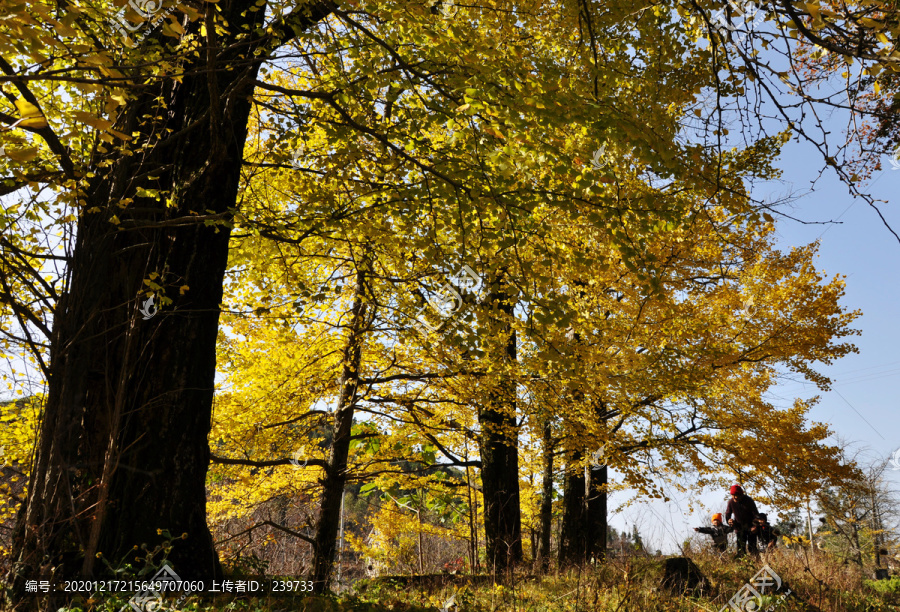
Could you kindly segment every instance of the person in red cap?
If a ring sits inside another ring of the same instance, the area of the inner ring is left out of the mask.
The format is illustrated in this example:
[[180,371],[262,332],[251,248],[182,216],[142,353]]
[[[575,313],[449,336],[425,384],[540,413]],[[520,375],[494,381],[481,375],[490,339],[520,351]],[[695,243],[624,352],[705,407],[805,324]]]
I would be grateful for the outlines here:
[[754,500],[745,494],[741,486],[736,484],[730,488],[731,499],[727,503],[725,515],[726,521],[733,529],[736,535],[737,545],[737,551],[736,558],[740,558],[747,552],[754,555],[758,554],[756,543],[756,533],[751,530],[759,514]]

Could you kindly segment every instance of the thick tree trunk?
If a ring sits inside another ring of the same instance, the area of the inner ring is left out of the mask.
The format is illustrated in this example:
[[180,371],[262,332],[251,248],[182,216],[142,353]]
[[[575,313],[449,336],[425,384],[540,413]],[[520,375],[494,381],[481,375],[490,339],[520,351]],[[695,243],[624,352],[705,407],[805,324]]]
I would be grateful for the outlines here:
[[522,560],[521,524],[519,500],[518,465],[517,446],[509,440],[510,434],[503,432],[514,428],[514,418],[505,417],[498,410],[481,410],[480,415],[482,429],[482,476],[484,503],[484,518],[487,562],[492,570],[498,572],[503,571]]
[[[216,51],[181,63],[185,76],[136,90],[116,128],[128,134],[139,132],[128,155],[113,150],[93,160],[96,174],[85,191],[66,289],[54,312],[48,392],[26,501],[21,508],[13,536],[12,569],[8,577],[10,602],[17,605],[35,601],[23,599],[25,580],[42,577],[94,576],[108,572],[100,557],[113,564],[159,562],[166,546],[169,565],[185,580],[221,578],[221,569],[206,522],[206,474],[209,457],[208,436],[214,387],[216,338],[230,231],[228,225],[206,225],[203,218],[229,223],[236,201],[257,62],[247,60],[255,48],[235,41],[262,24],[264,10],[252,11],[252,0],[229,0],[218,5],[231,33],[222,33],[214,48],[230,50],[216,56]],[[155,296],[156,313],[141,294],[151,277],[161,288]],[[137,188],[160,190],[160,197],[139,197]],[[161,306],[161,293],[173,302]]]
[[549,566],[551,551],[552,501],[555,442],[553,439],[551,422],[548,418],[542,429],[542,489],[540,511],[540,532],[539,567],[541,571],[546,571]]
[[[592,561],[602,562],[605,557],[607,549],[607,497],[606,493],[607,475],[607,467],[598,468],[594,467],[584,468],[579,466],[566,474],[564,492],[564,513],[559,555],[560,565],[578,565]],[[579,452],[574,452],[570,464],[579,464],[583,455]]]
[[[479,420],[482,430],[481,441],[482,479],[484,503],[484,522],[486,545],[486,560],[492,572],[502,572],[521,562],[523,557],[518,465],[518,429],[516,421],[516,382],[502,373],[501,379],[486,403],[479,407]],[[502,361],[511,366],[516,360],[516,334],[508,320],[512,315],[514,306],[505,289],[502,273],[500,278],[493,281],[488,303],[493,305],[502,313],[493,321],[490,337],[494,339],[506,339],[502,343]]]
[[[560,566],[584,564],[593,560],[601,563],[605,558],[607,547],[607,467],[585,466],[580,465],[586,453],[575,449],[570,455],[566,471],[564,485],[563,518],[560,537],[559,558]],[[598,419],[604,422],[610,417],[602,401],[596,400],[591,403]],[[577,404],[585,400],[584,392],[576,388],[573,392],[573,399]],[[572,341],[576,346],[582,342],[580,334],[572,333]],[[575,282],[576,287],[583,287],[585,282]],[[571,423],[577,430],[584,430],[576,423]],[[583,289],[579,289],[579,295],[584,296]]]
[[313,591],[320,594],[328,590],[333,569],[337,538],[341,516],[341,502],[347,478],[347,466],[351,437],[351,431],[359,381],[359,370],[361,365],[363,336],[367,326],[367,320],[365,297],[365,261],[357,270],[356,288],[351,314],[350,328],[343,354],[338,403],[334,416],[332,443],[322,482],[323,487],[321,503],[316,528],[313,565]]
[[593,467],[588,471],[589,481],[587,487],[588,494],[587,505],[587,512],[588,534],[585,560],[595,559],[599,564],[604,561],[607,550],[607,534],[608,530],[607,513],[607,494],[606,490],[608,469],[605,465],[601,468]]
[[585,502],[586,483],[585,478],[585,469],[580,465],[583,455],[580,451],[573,451],[570,456],[564,479],[563,514],[558,557],[560,567],[580,564],[585,561],[587,553],[587,506]]

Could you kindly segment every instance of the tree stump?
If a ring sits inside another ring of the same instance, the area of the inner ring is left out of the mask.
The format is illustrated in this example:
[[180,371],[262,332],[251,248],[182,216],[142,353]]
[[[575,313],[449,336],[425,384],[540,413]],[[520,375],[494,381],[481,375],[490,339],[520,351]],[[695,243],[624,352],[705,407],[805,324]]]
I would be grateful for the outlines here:
[[662,586],[671,593],[681,595],[688,593],[698,595],[710,589],[710,584],[708,580],[690,558],[684,557],[675,557],[666,559],[664,576]]

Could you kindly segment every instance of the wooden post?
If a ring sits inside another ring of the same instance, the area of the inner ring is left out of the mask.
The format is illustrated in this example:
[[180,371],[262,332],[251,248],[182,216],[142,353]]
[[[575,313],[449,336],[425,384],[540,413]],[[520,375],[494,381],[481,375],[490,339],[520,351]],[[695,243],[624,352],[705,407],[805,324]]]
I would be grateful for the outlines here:
[[[423,558],[422,531],[421,509],[418,504],[416,509],[418,524],[418,554],[419,576],[424,574]],[[421,490],[419,490],[420,498],[421,503]]]
[[814,541],[812,528],[811,517],[809,502],[807,500],[806,504],[807,514],[808,532],[810,541],[810,545],[811,551],[815,551]]
[[469,467],[468,444],[467,439],[464,439],[464,447],[466,466],[465,468],[466,472],[467,488],[466,486],[469,507],[470,549],[470,571],[474,573],[477,563],[477,534],[474,513],[472,490]]

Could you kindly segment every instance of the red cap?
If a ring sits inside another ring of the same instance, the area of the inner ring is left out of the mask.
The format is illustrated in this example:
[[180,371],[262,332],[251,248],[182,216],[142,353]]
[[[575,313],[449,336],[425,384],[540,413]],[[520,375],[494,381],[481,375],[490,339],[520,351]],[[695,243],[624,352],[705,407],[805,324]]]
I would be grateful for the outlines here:
[[730,494],[733,495],[739,492],[743,493],[743,488],[739,485],[732,485],[730,489]]

